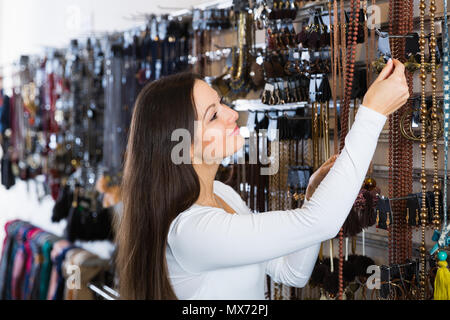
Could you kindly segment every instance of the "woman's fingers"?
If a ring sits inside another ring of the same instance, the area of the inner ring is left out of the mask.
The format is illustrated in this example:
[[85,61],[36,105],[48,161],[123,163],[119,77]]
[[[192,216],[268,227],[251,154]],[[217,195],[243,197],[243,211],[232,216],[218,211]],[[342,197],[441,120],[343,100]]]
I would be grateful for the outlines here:
[[[378,81],[374,82],[367,92],[364,98],[363,103],[364,106],[374,110],[386,116],[390,115],[404,105],[409,96],[409,90],[406,79],[405,72],[405,66],[398,59],[393,59],[392,61]],[[386,79],[385,77],[390,69],[392,72]]]
[[399,61],[400,60],[394,59],[393,60],[393,64],[395,68],[393,73],[399,76],[405,77],[405,68],[404,64]]
[[389,79],[393,79],[393,80],[401,83],[402,85],[407,86],[407,84],[405,72],[405,66],[399,60],[395,59],[394,60],[393,64],[395,68],[393,72],[389,77]]
[[392,59],[389,59],[388,63],[386,65],[381,72],[375,81],[376,82],[378,82],[387,79],[391,74],[394,68],[394,64]]

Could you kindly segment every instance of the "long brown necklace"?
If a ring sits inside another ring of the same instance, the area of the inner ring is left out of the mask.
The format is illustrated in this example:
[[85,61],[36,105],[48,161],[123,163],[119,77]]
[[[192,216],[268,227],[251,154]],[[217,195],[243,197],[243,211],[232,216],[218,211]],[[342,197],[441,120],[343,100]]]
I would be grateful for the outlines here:
[[[434,203],[433,228],[438,231],[440,227],[440,217],[439,213],[440,203],[439,199],[440,193],[440,184],[438,176],[438,156],[439,152],[438,145],[438,133],[439,129],[438,114],[436,96],[437,83],[436,68],[436,42],[435,19],[436,5],[435,0],[430,0],[430,23],[431,29],[430,40],[431,70],[432,103],[431,113],[433,145],[432,143],[433,163],[433,181]],[[425,243],[423,241],[423,247],[425,247]]]
[[[375,28],[372,27],[371,30],[371,47],[372,49],[370,51],[372,55],[371,56],[371,61],[374,61],[376,57],[376,43]],[[371,63],[369,66],[371,70],[370,75],[370,84],[372,81],[373,71],[373,67]],[[372,0],[372,4],[371,2],[372,8],[375,8],[376,2],[376,0]],[[368,85],[369,87],[369,84]]]
[[[408,112],[411,102],[409,102],[389,117],[389,198],[400,198],[412,193],[412,142],[401,135],[400,115]],[[392,208],[393,222],[391,226],[388,230],[389,263],[402,263],[411,258],[411,230],[407,223],[408,213],[406,209],[406,200],[392,201]],[[413,3],[411,0],[390,0],[389,5],[389,34],[405,36],[408,32],[412,31]],[[390,38],[393,57],[405,62],[405,37]],[[412,94],[412,74],[407,73],[407,77],[410,94]]]
[[[399,147],[398,134],[396,127],[398,124],[398,112],[397,112],[389,116],[389,197],[394,198],[399,189],[398,185],[399,181],[398,169],[399,165],[398,156],[400,152]],[[390,230],[388,230],[389,242],[389,264],[391,264],[398,261],[397,248],[401,246],[401,242],[394,243],[394,238],[395,240],[398,233],[398,218],[396,215],[398,211],[397,208],[397,202],[392,203],[392,209],[393,223]],[[397,8],[398,2],[397,0],[389,0],[389,34],[394,34],[394,30],[398,26],[395,20],[397,17],[398,12]],[[398,47],[397,45],[398,41],[394,41],[394,39],[390,37],[390,45],[393,57],[398,57]]]
[[433,182],[434,200],[435,204],[433,220],[434,229],[436,230],[440,229],[440,219],[439,210],[440,204],[439,200],[440,192],[440,184],[438,174],[438,157],[439,153],[438,144],[438,135],[439,127],[436,94],[437,85],[436,66],[436,43],[435,18],[435,13],[436,9],[435,0],[430,0],[430,24],[431,28],[430,43],[431,67],[431,76],[432,98],[432,106],[431,110],[433,145],[432,143],[433,163]]
[[[345,73],[345,93],[341,113],[341,124],[340,147],[340,151],[344,148],[346,136],[349,130],[349,121],[350,105],[353,83],[355,68],[355,61],[357,41],[359,16],[360,10],[360,0],[351,0],[350,5],[350,13],[351,15],[349,23],[349,28],[347,40],[347,69]],[[338,299],[342,301],[343,295],[343,265],[344,261],[343,246],[343,228],[339,232],[339,259],[338,278],[339,284]]]
[[421,151],[421,177],[420,181],[422,186],[421,208],[421,212],[420,216],[421,220],[421,235],[420,258],[420,299],[425,300],[425,260],[426,256],[425,237],[425,231],[427,220],[426,192],[427,190],[427,180],[425,167],[427,143],[426,134],[427,111],[426,98],[426,82],[427,76],[425,68],[425,32],[424,21],[426,5],[425,0],[420,0],[419,8],[420,10],[420,38],[419,42],[420,46],[421,62],[420,74],[421,86],[421,106],[420,110],[421,130],[421,141],[420,145]]
[[[413,141],[409,139],[402,139],[405,145],[407,161],[406,162],[406,171],[404,175],[406,180],[405,182],[406,194],[412,193],[413,177],[413,163],[412,159],[413,155]],[[405,258],[411,261],[412,257],[412,228],[409,224],[409,212],[406,212],[406,216],[404,221],[406,228],[406,248]],[[408,0],[408,10],[407,8],[408,15],[407,28],[408,32],[412,32],[414,27],[413,25],[414,19],[414,0]],[[407,71],[407,81],[410,95],[413,95],[413,73]],[[412,108],[412,101],[409,101],[407,108]],[[409,124],[411,121],[411,117],[408,118]]]
[[[338,44],[339,40],[338,16],[338,7],[337,0],[333,1],[333,23],[331,31],[332,33],[331,41],[332,57],[332,82],[333,88],[332,92],[334,113],[334,154],[338,154],[339,150],[338,139],[339,141],[338,132],[338,122],[337,99],[338,77],[337,75],[338,69],[337,63],[339,59],[339,48]],[[331,11],[331,4],[328,10]]]
[[[370,51],[370,43],[368,37],[369,34],[368,21],[369,20],[365,19],[364,32],[365,45],[366,53],[366,83],[368,87],[369,85],[371,80],[369,63]],[[365,0],[363,6],[364,10],[364,14],[367,15],[368,0]]]

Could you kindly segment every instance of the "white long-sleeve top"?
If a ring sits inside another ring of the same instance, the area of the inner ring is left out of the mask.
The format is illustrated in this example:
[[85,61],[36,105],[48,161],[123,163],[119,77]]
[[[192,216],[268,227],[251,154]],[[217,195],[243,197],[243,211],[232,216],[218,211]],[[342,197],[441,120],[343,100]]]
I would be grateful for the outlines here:
[[224,200],[237,214],[231,214],[219,208],[202,206],[195,204],[180,214],[170,225],[166,255],[170,281],[178,298],[184,300],[192,299],[203,300],[220,300],[224,299],[265,300],[265,275],[267,274],[276,282],[295,287],[302,287],[306,285],[316,262],[321,242],[335,237],[343,224],[360,190],[375,150],[379,136],[387,119],[384,115],[361,105],[357,114],[353,125],[346,138],[345,147],[328,174],[317,188],[313,196],[299,209],[258,213],[252,213],[237,193],[230,187],[218,181],[214,182],[214,193]]

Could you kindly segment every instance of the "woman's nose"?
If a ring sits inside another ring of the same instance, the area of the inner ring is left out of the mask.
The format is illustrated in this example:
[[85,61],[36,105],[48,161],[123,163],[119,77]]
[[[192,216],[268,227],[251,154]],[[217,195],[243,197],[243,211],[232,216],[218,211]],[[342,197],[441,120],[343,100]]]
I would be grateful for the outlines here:
[[237,121],[239,117],[239,113],[227,106],[225,106],[226,114],[226,119],[227,123],[233,123]]

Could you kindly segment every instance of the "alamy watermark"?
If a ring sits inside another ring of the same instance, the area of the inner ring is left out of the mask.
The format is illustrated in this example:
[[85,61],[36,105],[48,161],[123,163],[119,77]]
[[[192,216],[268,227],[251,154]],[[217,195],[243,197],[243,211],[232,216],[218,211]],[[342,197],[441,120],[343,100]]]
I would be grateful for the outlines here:
[[79,266],[75,265],[68,265],[66,268],[67,277],[66,282],[66,288],[70,290],[80,290],[81,288],[81,271]]
[[380,6],[376,5],[371,5],[367,7],[367,27],[372,30],[373,29],[379,29],[381,26],[381,10]]
[[[222,163],[224,158],[230,158],[230,163],[241,164],[245,164],[245,154],[243,149],[244,145],[239,146],[238,144],[243,142],[238,139],[231,139],[234,130],[226,130],[224,135],[224,131],[211,129],[204,132],[201,139],[193,139],[188,129],[181,128],[173,131],[171,137],[171,141],[178,143],[172,148],[171,155],[171,162],[177,165],[184,164],[218,164]],[[263,129],[256,132],[250,132],[248,140],[248,164],[262,164],[260,175],[276,175],[279,169],[279,129],[273,129],[269,130]],[[197,125],[194,134],[195,136],[201,124]]]
[[[226,139],[225,145],[219,145],[223,149],[218,154],[218,145],[214,143],[204,143],[204,141],[218,141],[224,137],[223,130],[218,130],[210,129],[204,132],[202,142],[192,138],[189,130],[180,128],[172,131],[171,142],[179,142],[173,148],[171,154],[171,159],[174,164],[220,164],[226,158],[231,159],[230,163],[245,164],[245,152],[236,146],[237,140]],[[279,129],[270,129],[268,130],[262,130],[250,132],[248,148],[248,152],[249,164],[262,164],[260,175],[274,175],[278,173],[279,169]],[[370,29],[379,29],[381,25],[381,8],[377,5],[371,5],[367,7],[367,27]],[[202,129],[202,121],[195,121],[194,132],[194,136],[197,136],[197,132]],[[226,137],[233,136],[233,130],[226,130]],[[193,156],[191,152],[192,141],[194,141]],[[270,140],[270,144],[266,143]]]
[[367,268],[366,272],[367,274],[371,274],[368,278],[366,282],[366,284],[367,288],[372,290],[375,289],[379,290],[380,288],[381,280],[380,271],[380,267],[376,265],[372,265]]

